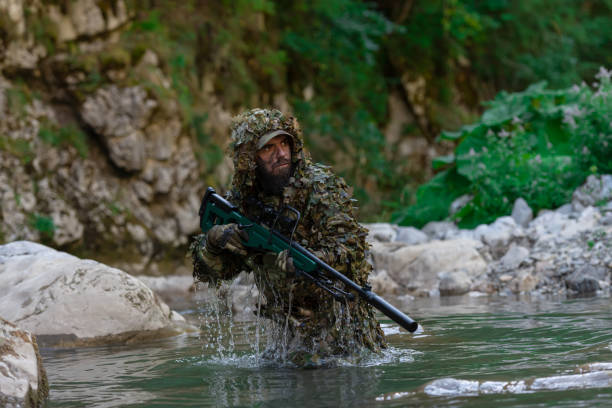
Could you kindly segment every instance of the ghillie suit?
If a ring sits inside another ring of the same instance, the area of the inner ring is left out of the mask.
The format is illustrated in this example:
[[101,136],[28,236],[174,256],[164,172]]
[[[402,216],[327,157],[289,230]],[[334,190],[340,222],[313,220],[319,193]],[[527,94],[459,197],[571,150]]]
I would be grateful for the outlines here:
[[[263,218],[262,208],[254,203],[262,203],[277,210],[286,204],[297,209],[302,215],[292,238],[329,265],[361,285],[366,284],[372,266],[365,260],[367,230],[358,224],[353,214],[353,199],[344,180],[334,175],[327,167],[313,163],[304,149],[301,133],[294,118],[286,117],[277,110],[253,109],[236,117],[232,126],[232,143],[230,147],[235,169],[231,188],[226,198],[251,220]],[[280,357],[301,365],[316,364],[331,356],[357,355],[367,349],[378,352],[386,346],[383,333],[373,314],[371,306],[357,296],[355,301],[335,301],[331,295],[308,280],[295,276],[289,276],[278,267],[276,254],[253,254],[243,257],[222,253],[216,256],[206,249],[206,236],[200,235],[192,246],[195,278],[213,285],[231,279],[243,270],[254,271],[256,285],[266,300],[259,313],[270,320],[287,343],[278,345],[270,353],[281,353]],[[255,159],[259,137],[274,130],[283,130],[291,135],[291,146],[293,174],[280,197],[265,194],[257,179]],[[292,231],[284,230],[280,230],[288,237]]]

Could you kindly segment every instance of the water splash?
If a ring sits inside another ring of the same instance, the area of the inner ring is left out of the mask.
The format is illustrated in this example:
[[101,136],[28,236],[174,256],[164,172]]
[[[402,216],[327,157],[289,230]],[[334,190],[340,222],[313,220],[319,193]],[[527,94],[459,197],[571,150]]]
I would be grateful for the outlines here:
[[[294,303],[292,285],[287,293],[281,293],[262,275],[252,275],[251,285],[257,295],[256,304],[252,305],[254,320],[248,321],[248,326],[243,322],[240,330],[236,330],[233,310],[235,298],[232,284],[225,284],[216,289],[208,289],[212,293],[203,301],[198,302],[200,329],[199,339],[202,345],[202,357],[206,360],[216,363],[226,362],[229,366],[320,367],[345,366],[374,366],[382,364],[414,361],[409,351],[398,357],[399,350],[390,348],[380,353],[373,353],[360,344],[354,333],[356,325],[370,323],[357,321],[351,313],[351,307],[347,300],[330,303],[334,323],[328,330],[322,329],[313,336],[306,338],[295,328],[301,324],[292,314]],[[330,355],[328,351],[321,350],[321,344],[333,341],[334,350],[346,350],[346,353]],[[394,332],[400,330],[396,326],[387,324],[382,328],[387,332]],[[243,355],[236,355],[236,336],[241,337],[238,353]],[[259,288],[263,287],[269,290],[266,297]],[[362,333],[370,335],[367,326]],[[375,344],[372,338],[370,343]]]
[[[236,345],[234,334],[234,322],[231,304],[228,299],[228,287],[221,284],[221,286],[210,291],[209,296],[196,296],[199,314],[198,318],[200,329],[198,336],[199,340],[202,345],[202,355],[212,352],[223,358],[233,357]],[[196,286],[196,291],[203,290],[199,285]]]

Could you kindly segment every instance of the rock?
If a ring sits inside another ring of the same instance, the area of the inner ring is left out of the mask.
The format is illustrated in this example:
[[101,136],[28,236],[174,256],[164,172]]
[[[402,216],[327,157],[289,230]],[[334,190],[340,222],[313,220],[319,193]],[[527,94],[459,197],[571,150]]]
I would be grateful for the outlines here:
[[147,128],[146,132],[147,146],[147,154],[148,156],[157,160],[165,160],[169,159],[176,148],[176,140],[177,140],[181,130],[181,122],[176,118],[165,122],[163,121],[155,122]]
[[46,346],[71,346],[104,344],[114,342],[136,341],[143,338],[175,334],[184,330],[184,319],[165,304],[142,282],[122,271],[91,260],[83,260],[69,254],[27,241],[19,241],[0,246],[0,308],[3,317],[18,324],[38,337],[39,342]]
[[529,249],[515,244],[512,244],[504,256],[500,260],[499,262],[501,270],[510,271],[518,268],[523,261],[529,256]]
[[570,289],[580,294],[585,294],[594,293],[602,288],[600,282],[606,279],[608,272],[606,267],[597,267],[590,265],[586,265],[573,273],[565,279],[565,283],[568,289]]
[[26,22],[24,10],[24,0],[0,0],[0,12],[3,16],[3,19],[7,20],[3,26],[3,30],[7,30],[7,33],[14,37],[18,37],[24,35],[26,31]]
[[151,203],[153,199],[154,192],[152,187],[148,183],[138,180],[132,184],[132,188],[137,197],[145,203]]
[[379,242],[391,242],[395,241],[397,234],[396,229],[391,225],[387,223],[374,223],[370,224],[363,224],[369,230],[367,240],[370,242],[378,241]]
[[179,238],[178,233],[178,228],[177,223],[174,219],[162,218],[154,227],[153,233],[156,238],[162,243],[174,246],[178,246],[181,242],[178,241],[181,239],[185,240],[184,236]]
[[459,197],[452,202],[449,209],[449,215],[451,216],[455,214],[469,203],[473,198],[473,196],[468,194],[466,194]]
[[416,245],[425,243],[429,241],[428,235],[416,228],[412,227],[397,227],[397,235],[395,239],[396,242],[404,243],[408,245]]
[[475,235],[484,243],[490,247],[492,255],[496,258],[503,256],[512,242],[521,242],[525,237],[525,233],[522,227],[518,226],[512,217],[508,216],[498,218],[494,223],[487,225],[481,225],[476,228]]
[[593,294],[600,289],[599,281],[594,278],[590,276],[582,276],[575,274],[567,278],[566,278],[565,282],[568,288],[580,294]]
[[135,277],[141,281],[154,292],[160,294],[170,294],[181,293],[185,294],[190,291],[194,283],[193,277],[189,276],[164,276],[156,277],[143,275],[139,275]]
[[523,198],[518,198],[515,202],[513,208],[511,216],[515,220],[516,224],[526,228],[533,218],[533,212],[527,203]]
[[532,239],[540,239],[547,236],[558,236],[564,228],[570,221],[568,214],[561,212],[547,210],[545,211],[541,211],[538,215],[530,224],[526,232],[528,236],[532,237]]
[[107,138],[106,143],[109,150],[111,159],[115,165],[128,171],[138,171],[144,168],[146,155],[145,157],[144,133],[140,131],[135,131],[122,137],[114,138]]
[[608,212],[607,214],[602,217],[601,221],[600,221],[602,225],[608,226],[612,225],[612,212]]
[[157,102],[147,97],[146,91],[139,87],[118,88],[115,84],[104,88],[98,89],[95,94],[86,99],[81,108],[81,115],[85,123],[89,125],[99,134],[109,150],[111,158],[114,164],[128,171],[138,171],[144,168],[146,156],[145,147],[145,138],[143,130],[149,121],[152,110],[157,106]]
[[400,288],[398,284],[393,280],[385,270],[382,270],[375,274],[376,275],[371,275],[369,279],[369,283],[371,286],[373,291],[379,295],[383,296],[386,295],[393,295],[398,294]]
[[458,227],[454,223],[446,221],[442,221],[438,222],[430,222],[425,225],[421,230],[426,234],[432,239],[437,239],[439,240],[448,239],[449,235],[452,234],[458,230]]
[[[158,295],[166,302],[174,308],[189,309],[193,308],[194,297],[193,297],[195,285],[193,277],[189,275],[154,276],[153,276],[139,275],[135,277],[144,283],[154,292]],[[197,301],[203,300],[201,295]]]
[[538,278],[532,275],[530,270],[520,270],[514,280],[510,281],[509,286],[513,293],[522,293],[529,292],[535,289],[539,281]]
[[163,194],[167,194],[174,185],[174,168],[167,166],[161,166],[161,165],[155,168],[155,176],[154,189],[156,193]]
[[186,236],[195,234],[199,232],[200,228],[199,222],[198,207],[193,207],[188,203],[184,206],[178,207],[175,212],[176,216],[177,223],[181,234]]
[[69,13],[77,34],[80,35],[92,36],[105,31],[106,25],[102,11],[96,4],[94,0],[79,0],[73,1],[69,4]]
[[592,206],[612,200],[612,175],[601,175],[603,176],[590,175],[587,179],[585,183],[574,192],[572,198],[572,205],[575,211],[582,211],[585,207]]
[[555,212],[565,215],[570,215],[574,212],[573,207],[571,203],[569,203],[562,206],[555,210]]
[[439,283],[439,291],[441,296],[460,295],[464,294],[469,292],[471,286],[472,280],[468,274],[465,270],[455,270],[457,271],[450,272],[443,275]]
[[4,407],[35,407],[42,406],[48,395],[49,389],[46,375],[38,349],[35,337],[30,333],[21,329],[0,317],[0,405]]
[[397,243],[373,243],[371,250],[374,268],[379,271],[386,270],[389,275],[403,290],[424,292],[429,293],[439,288],[439,272],[452,272],[456,270],[463,270],[471,278],[479,276],[486,271],[486,263],[477,250],[483,245],[479,241],[459,239],[444,241],[433,241],[425,244],[410,246]]

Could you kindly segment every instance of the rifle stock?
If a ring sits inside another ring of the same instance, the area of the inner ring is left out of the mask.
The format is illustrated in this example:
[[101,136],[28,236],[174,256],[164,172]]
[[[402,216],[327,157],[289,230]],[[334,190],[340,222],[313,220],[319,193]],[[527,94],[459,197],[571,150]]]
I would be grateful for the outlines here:
[[249,239],[242,243],[246,246],[258,250],[278,253],[286,249],[290,252],[296,270],[303,276],[314,281],[314,283],[328,291],[337,299],[343,295],[352,300],[352,295],[337,288],[328,286],[328,279],[321,275],[321,271],[332,278],[343,282],[347,287],[356,292],[366,301],[379,310],[388,317],[410,332],[416,331],[419,324],[372,291],[369,285],[361,286],[333,268],[296,242],[289,239],[274,229],[269,229],[252,221],[240,213],[237,207],[216,193],[212,186],[208,188],[203,198],[199,212],[201,229],[205,234],[215,225],[222,225],[230,223],[235,223],[248,232]]

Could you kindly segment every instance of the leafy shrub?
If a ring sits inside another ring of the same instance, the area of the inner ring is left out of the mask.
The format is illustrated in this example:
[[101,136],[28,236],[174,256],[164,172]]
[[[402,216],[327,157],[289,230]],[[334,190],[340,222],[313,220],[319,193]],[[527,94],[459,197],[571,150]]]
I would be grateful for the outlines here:
[[593,89],[584,83],[563,90],[548,90],[545,83],[538,83],[519,93],[501,93],[489,103],[479,122],[465,126],[455,132],[442,132],[439,139],[459,141],[454,154],[433,161],[434,168],[443,169],[438,175],[419,189],[416,204],[396,212],[392,219],[399,224],[421,226],[427,222],[447,217],[450,202],[462,195],[469,194],[472,200],[454,215],[453,219],[462,227],[473,227],[509,213],[515,200],[520,197],[524,198],[535,211],[544,208],[554,208],[568,202],[574,189],[591,173],[612,173],[612,97],[611,72],[602,67],[596,77]]

